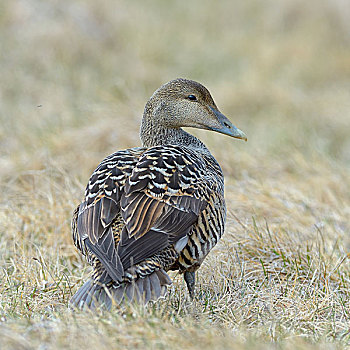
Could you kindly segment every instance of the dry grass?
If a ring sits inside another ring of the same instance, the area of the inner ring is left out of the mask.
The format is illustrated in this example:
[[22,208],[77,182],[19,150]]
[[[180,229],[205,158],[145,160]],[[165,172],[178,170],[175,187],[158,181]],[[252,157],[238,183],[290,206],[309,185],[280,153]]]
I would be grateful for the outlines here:
[[[0,72],[0,169],[2,194],[0,204],[0,279],[0,349],[128,348],[185,349],[337,349],[350,344],[350,267],[349,263],[350,171],[350,15],[346,1],[220,1],[165,2],[161,1],[50,1],[27,0],[0,2],[1,67]],[[181,276],[174,275],[174,285],[166,299],[145,309],[133,309],[105,314],[71,313],[66,304],[88,273],[88,268],[74,248],[70,236],[70,218],[73,208],[80,200],[89,175],[102,158],[115,150],[138,145],[138,128],[145,101],[159,84],[179,76],[195,79],[208,86],[222,111],[249,136],[246,144],[212,133],[194,131],[210,148],[222,166],[226,177],[226,197],[229,214],[225,236],[201,267],[198,275],[197,300],[189,302]]]

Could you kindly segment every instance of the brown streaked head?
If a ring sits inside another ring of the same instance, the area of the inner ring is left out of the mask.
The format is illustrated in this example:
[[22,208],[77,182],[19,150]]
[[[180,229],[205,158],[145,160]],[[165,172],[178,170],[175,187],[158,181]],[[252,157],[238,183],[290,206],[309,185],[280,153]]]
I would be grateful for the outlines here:
[[232,124],[227,117],[220,112],[208,90],[204,86],[197,82],[190,80],[178,78],[163,85],[152,95],[146,106],[146,110],[151,111],[152,118],[158,123],[168,128],[192,127],[197,128],[215,131],[239,139],[247,140],[246,135]]

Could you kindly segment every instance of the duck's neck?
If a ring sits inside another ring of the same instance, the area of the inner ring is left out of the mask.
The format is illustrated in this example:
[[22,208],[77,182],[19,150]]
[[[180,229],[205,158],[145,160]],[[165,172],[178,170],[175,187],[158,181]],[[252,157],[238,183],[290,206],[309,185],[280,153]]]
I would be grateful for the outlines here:
[[142,143],[143,147],[151,147],[161,145],[177,145],[189,147],[196,149],[205,153],[210,153],[206,147],[199,139],[180,128],[172,128],[160,125],[154,121],[156,119],[149,113],[145,112],[142,120],[140,132],[140,136]]

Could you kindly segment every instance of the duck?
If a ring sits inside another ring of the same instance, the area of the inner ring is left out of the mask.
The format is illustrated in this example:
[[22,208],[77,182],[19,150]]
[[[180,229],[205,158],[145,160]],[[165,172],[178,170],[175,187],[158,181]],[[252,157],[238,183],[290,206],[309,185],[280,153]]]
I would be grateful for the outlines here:
[[101,306],[107,308],[124,303],[140,303],[145,305],[166,295],[168,287],[172,282],[168,272],[177,271],[183,275],[191,300],[195,297],[196,272],[208,254],[220,239],[225,231],[226,209],[224,194],[224,176],[220,166],[203,142],[182,128],[187,127],[208,130],[247,141],[245,133],[233,125],[227,117],[220,112],[207,88],[193,80],[179,78],[168,82],[156,90],[145,105],[140,131],[142,146],[118,151],[106,157],[97,167],[88,181],[83,199],[73,213],[72,226],[72,235],[75,246],[92,267],[91,275],[72,297],[70,303],[71,307],[82,309],[94,309]]

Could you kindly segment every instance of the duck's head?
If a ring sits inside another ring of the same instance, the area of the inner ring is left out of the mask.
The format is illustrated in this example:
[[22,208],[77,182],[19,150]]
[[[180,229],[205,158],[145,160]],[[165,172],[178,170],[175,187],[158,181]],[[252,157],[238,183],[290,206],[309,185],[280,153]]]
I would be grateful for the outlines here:
[[170,128],[191,127],[215,131],[229,136],[247,141],[246,135],[231,123],[228,118],[221,113],[217,107],[210,93],[204,86],[197,82],[190,80],[180,78],[171,81],[163,85],[157,90],[154,93],[146,105],[147,116],[152,118],[154,122],[165,127]]

